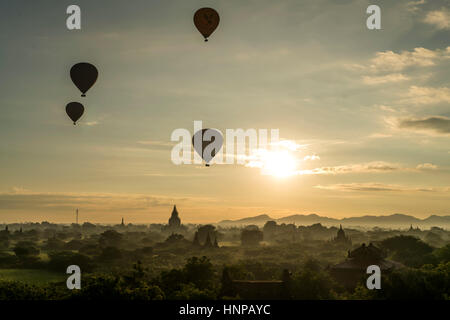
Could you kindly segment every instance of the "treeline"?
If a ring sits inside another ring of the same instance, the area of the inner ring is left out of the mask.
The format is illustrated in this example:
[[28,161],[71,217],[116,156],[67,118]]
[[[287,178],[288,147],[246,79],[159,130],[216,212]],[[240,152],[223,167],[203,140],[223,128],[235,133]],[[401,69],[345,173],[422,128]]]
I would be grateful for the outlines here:
[[[122,274],[92,274],[82,277],[82,290],[68,290],[63,282],[43,285],[31,285],[20,282],[0,281],[0,300],[83,300],[87,299],[152,300],[160,300],[164,299],[179,300],[242,299],[239,295],[227,295],[227,279],[223,276],[227,274],[236,279],[253,279],[254,275],[244,264],[223,266],[219,273],[207,257],[193,257],[188,259],[183,268],[175,268],[162,272],[158,277],[151,277],[146,269],[140,262],[136,263],[130,271]],[[331,277],[326,268],[322,268],[317,261],[309,260],[303,265],[300,270],[289,276],[289,286],[283,299],[305,299],[309,300],[322,299],[386,299],[390,300],[403,299],[450,299],[450,263],[447,256],[447,262],[441,262],[436,265],[427,264],[418,268],[409,268],[396,271],[382,276],[382,290],[369,290],[362,284],[352,291],[348,291],[341,286]],[[282,274],[280,269],[280,279]]]

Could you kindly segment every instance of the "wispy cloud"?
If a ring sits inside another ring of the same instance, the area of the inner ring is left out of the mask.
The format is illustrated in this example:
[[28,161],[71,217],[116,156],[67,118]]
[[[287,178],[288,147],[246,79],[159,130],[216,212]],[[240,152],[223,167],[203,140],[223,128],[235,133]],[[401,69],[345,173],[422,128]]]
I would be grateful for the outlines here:
[[382,161],[374,161],[374,162],[336,166],[328,167],[323,167],[306,170],[302,170],[298,171],[298,175],[338,175],[345,174],[368,173],[384,173],[400,171],[410,171],[408,172],[416,171],[434,169],[438,167],[430,163],[420,164],[415,167],[409,167],[403,166],[399,164],[386,162]]
[[412,1],[408,2],[406,6],[407,6],[407,10],[411,12],[416,12],[420,10],[420,6],[426,3],[426,1],[424,0],[418,0],[416,1]]
[[159,195],[135,194],[95,193],[56,192],[35,192],[19,188],[15,188],[10,192],[4,192],[0,193],[0,211],[5,210],[10,211],[14,210],[53,211],[63,211],[72,210],[78,208],[90,211],[101,212],[134,212],[145,211],[152,207],[170,206],[176,203],[185,203],[197,200],[200,202],[210,202],[212,199],[202,198],[180,197],[161,196]]
[[306,144],[300,144],[293,140],[281,140],[277,142],[270,143],[271,148],[272,147],[284,149],[292,151],[296,151],[304,149],[308,147],[310,145]]
[[316,155],[308,155],[304,157],[303,160],[306,161],[311,160],[309,161],[316,160],[320,160],[320,157]]
[[435,170],[439,167],[438,166],[431,163],[425,163],[417,165],[416,169],[421,170]]
[[380,133],[374,133],[370,135],[369,134],[369,138],[375,139],[379,139],[392,137],[392,134]]
[[398,171],[407,169],[397,164],[381,161],[375,161],[373,162],[358,164],[343,165],[339,166],[325,167],[317,168],[309,170],[301,170],[299,174],[321,174],[319,175],[328,174],[338,174],[361,173],[373,173]]
[[168,141],[148,140],[142,140],[137,142],[139,146],[141,146],[144,148],[154,150],[167,150],[173,148],[173,146],[176,144],[173,142]]
[[431,104],[443,102],[450,103],[450,88],[446,87],[442,87],[436,88],[430,87],[410,86],[409,89],[403,102],[413,104],[419,105],[424,104]]
[[421,47],[417,47],[412,51],[403,51],[399,53],[391,51],[377,52],[374,58],[370,60],[369,70],[373,72],[380,72],[385,71],[389,72],[396,71],[400,71],[408,67],[415,66],[425,67],[429,66],[433,66],[441,59],[448,58],[450,54],[449,46],[444,50],[439,49],[431,50]]
[[88,122],[83,123],[88,126],[94,126],[99,124],[101,122],[97,121],[92,121]]
[[315,188],[319,189],[336,191],[351,192],[448,192],[448,188],[421,187],[412,187],[392,184],[372,183],[350,183],[346,184],[319,185],[315,186]]
[[399,73],[392,73],[394,74],[389,74],[382,76],[364,76],[362,81],[366,84],[371,85],[375,85],[387,83],[394,83],[409,80],[409,77]]

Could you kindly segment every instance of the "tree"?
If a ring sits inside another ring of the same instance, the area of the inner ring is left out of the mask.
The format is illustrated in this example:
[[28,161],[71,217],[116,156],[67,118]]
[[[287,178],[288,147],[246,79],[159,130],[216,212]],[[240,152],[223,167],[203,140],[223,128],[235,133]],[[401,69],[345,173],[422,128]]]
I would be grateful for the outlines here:
[[123,238],[122,234],[114,230],[107,230],[100,235],[99,244],[104,247],[117,247],[121,245]]
[[121,258],[122,256],[122,252],[118,248],[110,246],[109,246],[102,249],[102,252],[99,257],[100,260],[107,261],[117,260]]
[[179,234],[172,233],[165,241],[167,243],[176,243],[181,242],[185,239],[183,235]]
[[290,285],[292,298],[296,300],[308,300],[331,299],[334,297],[334,293],[332,290],[335,285],[333,280],[328,273],[321,271],[314,271],[310,269],[305,269],[293,275]]
[[201,289],[211,288],[214,278],[214,269],[212,264],[207,257],[204,256],[200,258],[196,257],[189,258],[183,270],[187,281],[193,283],[197,287]]
[[245,246],[257,246],[263,239],[263,233],[258,229],[244,229],[241,234],[241,244]]
[[35,245],[33,242],[27,241],[21,241],[16,244],[16,245],[13,250],[16,255],[18,258],[22,258],[31,257],[39,255],[40,251]]
[[82,272],[88,272],[92,271],[93,267],[93,263],[91,258],[83,254],[71,252],[72,251],[61,251],[57,252],[49,253],[49,257],[48,268],[58,272],[65,273],[68,266],[73,265],[78,265],[81,269]]
[[176,269],[172,269],[167,271],[162,271],[159,277],[158,284],[162,289],[167,297],[170,298],[172,294],[176,291],[181,289],[181,284],[186,283],[186,278],[185,274],[182,270]]
[[426,265],[419,269],[412,269],[394,271],[383,278],[382,290],[375,290],[377,299],[399,300],[425,300],[450,299],[450,262],[446,263],[442,263],[435,267],[430,265]]
[[435,250],[434,254],[440,262],[445,263],[450,262],[450,244],[447,244],[447,245],[441,248]]
[[216,298],[216,297],[213,290],[203,289],[203,290],[198,288],[191,283],[187,284],[182,284],[180,290],[175,291],[172,297],[173,299],[178,300],[212,300]]
[[8,233],[3,231],[0,231],[0,249],[4,249],[2,250],[8,249],[10,244],[9,237]]
[[58,250],[62,249],[65,245],[65,242],[59,239],[54,237],[55,238],[49,238],[46,243],[46,249],[49,250]]
[[267,221],[264,226],[263,229],[264,237],[268,239],[272,238],[275,234],[277,229],[277,223],[274,221]]
[[419,267],[425,264],[429,263],[436,264],[436,258],[432,255],[433,247],[422,241],[418,238],[411,236],[407,236],[401,235],[385,239],[381,242],[381,246],[389,251],[392,255],[393,259],[403,263],[408,266],[415,267]]

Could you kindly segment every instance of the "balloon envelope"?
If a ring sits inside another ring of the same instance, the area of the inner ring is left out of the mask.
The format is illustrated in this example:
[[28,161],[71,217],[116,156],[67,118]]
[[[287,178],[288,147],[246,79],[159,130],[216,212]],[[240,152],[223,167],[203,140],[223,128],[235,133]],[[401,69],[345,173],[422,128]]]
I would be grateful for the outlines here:
[[[192,142],[194,149],[202,158],[207,164],[212,160],[222,147],[223,143],[223,136],[218,130],[205,128],[196,132],[192,138]],[[207,149],[208,145],[210,147]]]
[[83,98],[87,91],[93,86],[96,81],[98,77],[98,72],[97,68],[93,65],[88,63],[82,62],[84,63],[78,63],[73,66],[70,71],[70,76],[73,82],[82,93]]
[[210,8],[202,8],[197,10],[194,16],[194,24],[205,39],[206,42],[208,37],[213,33],[219,24],[220,20],[219,14],[214,9]]
[[84,112],[84,106],[80,103],[76,102],[72,102],[66,105],[66,112],[67,114],[73,122],[74,124],[74,126],[79,119],[80,119]]

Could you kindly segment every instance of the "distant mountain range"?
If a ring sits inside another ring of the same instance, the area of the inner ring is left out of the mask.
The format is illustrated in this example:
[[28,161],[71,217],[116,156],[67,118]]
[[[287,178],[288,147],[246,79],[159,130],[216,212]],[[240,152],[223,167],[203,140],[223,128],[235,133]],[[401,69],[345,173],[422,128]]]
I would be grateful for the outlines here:
[[288,216],[277,219],[272,218],[266,214],[235,220],[224,220],[219,222],[218,225],[223,226],[259,225],[263,225],[268,221],[275,221],[280,224],[284,223],[288,224],[293,223],[297,225],[311,225],[317,223],[328,226],[341,224],[347,227],[352,226],[365,226],[372,227],[376,226],[383,227],[395,227],[408,228],[410,225],[422,227],[428,227],[435,226],[443,228],[450,228],[450,216],[442,216],[432,215],[424,219],[420,219],[412,216],[401,214],[395,214],[383,216],[375,216],[367,215],[359,217],[352,217],[339,219],[324,217],[314,214],[310,214],[306,215],[298,214]]

